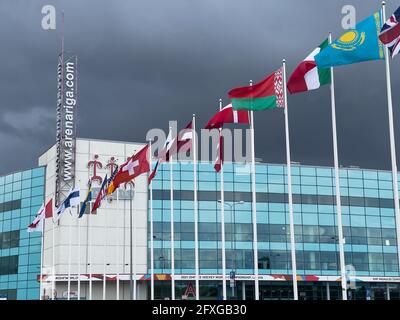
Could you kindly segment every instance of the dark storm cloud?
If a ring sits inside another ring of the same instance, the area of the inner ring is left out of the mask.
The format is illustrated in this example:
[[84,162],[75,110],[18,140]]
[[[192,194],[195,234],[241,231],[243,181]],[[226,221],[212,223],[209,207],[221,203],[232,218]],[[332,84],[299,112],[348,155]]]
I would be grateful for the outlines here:
[[[181,127],[187,123],[194,112],[198,117],[198,125],[202,126],[215,111],[220,97],[226,101],[226,91],[236,86],[246,85],[250,79],[258,81],[279,67],[283,57],[288,60],[288,73],[324,39],[331,30],[335,36],[341,35],[341,9],[346,3],[356,6],[358,20],[370,15],[380,7],[380,1],[360,0],[283,0],[279,1],[259,0],[211,0],[127,1],[123,0],[101,1],[4,0],[0,4],[1,51],[0,82],[1,109],[0,120],[0,173],[35,166],[39,155],[54,143],[55,128],[56,80],[57,55],[60,49],[60,22],[61,10],[65,11],[65,29],[66,49],[79,54],[78,135],[82,137],[101,138],[142,142],[148,130],[155,127],[167,128],[169,120],[178,120]],[[374,168],[390,168],[385,87],[385,75],[383,62],[370,62],[335,69],[340,164]],[[329,87],[314,92],[289,97],[292,159],[305,164],[332,165],[331,121]],[[256,113],[256,156],[271,162],[285,163],[283,113],[276,111]],[[41,7],[47,4],[53,4],[57,10],[57,31],[45,31],[41,29]],[[399,59],[392,64],[396,124],[399,118],[398,107],[400,102],[398,69]],[[400,3],[389,0],[388,13],[393,11]]]

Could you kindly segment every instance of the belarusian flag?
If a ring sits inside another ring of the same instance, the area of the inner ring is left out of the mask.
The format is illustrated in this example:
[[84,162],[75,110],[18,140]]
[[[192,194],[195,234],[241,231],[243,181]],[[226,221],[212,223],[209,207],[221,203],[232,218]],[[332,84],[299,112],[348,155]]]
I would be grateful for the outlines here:
[[318,54],[326,47],[327,47],[329,43],[327,39],[306,58],[295,70],[289,80],[287,85],[288,89],[291,94],[313,90],[318,89],[321,85],[330,84],[331,82],[331,75],[330,68],[318,68],[314,58]]
[[260,110],[273,109],[279,107],[284,108],[285,106],[283,84],[283,68],[280,68],[270,76],[258,83],[252,86],[236,88],[229,92],[229,96],[232,102],[232,106],[234,110]]

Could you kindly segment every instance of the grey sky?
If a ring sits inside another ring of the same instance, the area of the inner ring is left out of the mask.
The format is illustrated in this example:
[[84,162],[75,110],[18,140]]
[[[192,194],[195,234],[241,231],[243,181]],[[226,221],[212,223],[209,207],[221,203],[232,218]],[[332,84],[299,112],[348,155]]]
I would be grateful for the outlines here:
[[[65,33],[66,49],[75,52],[79,57],[78,136],[141,142],[150,128],[167,128],[169,120],[178,120],[181,127],[187,124],[193,112],[198,115],[198,126],[203,127],[217,109],[220,96],[227,102],[227,92],[234,87],[246,85],[249,79],[259,81],[279,67],[283,57],[288,60],[288,77],[298,63],[320,44],[331,30],[336,37],[341,34],[342,5],[352,4],[356,7],[358,21],[379,10],[380,1],[364,0],[279,0],[142,0],[138,1],[62,0],[2,0],[0,4],[0,60],[0,107],[0,174],[35,166],[39,155],[55,142],[56,82],[57,55],[60,50],[60,24],[61,10],[65,11]],[[390,169],[390,162],[384,62],[378,61],[337,68],[335,72],[340,163],[345,166],[354,165],[369,168]],[[292,159],[305,164],[332,165],[332,147],[329,88],[325,87],[317,91],[289,97]],[[285,163],[285,150],[283,113],[279,110],[256,112],[256,155],[268,162]],[[400,99],[399,57],[392,65],[396,136],[400,151],[399,109]],[[41,7],[47,4],[53,4],[57,10],[57,31],[44,31],[41,27]],[[388,15],[395,10],[400,1],[388,1]]]

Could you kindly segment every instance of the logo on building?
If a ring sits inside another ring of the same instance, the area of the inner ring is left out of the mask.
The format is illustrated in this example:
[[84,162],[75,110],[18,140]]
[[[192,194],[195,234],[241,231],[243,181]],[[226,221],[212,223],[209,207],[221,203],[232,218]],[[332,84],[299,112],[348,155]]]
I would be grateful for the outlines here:
[[106,166],[106,169],[109,169],[109,176],[111,177],[113,175],[114,171],[118,166],[118,163],[117,165],[115,157],[111,157]]
[[97,181],[100,185],[101,184],[103,180],[102,177],[97,174],[97,169],[101,169],[103,168],[103,164],[98,160],[99,156],[98,155],[94,155],[94,160],[90,160],[87,165],[90,171],[90,168],[93,168],[92,173],[92,175],[90,179],[93,182]]

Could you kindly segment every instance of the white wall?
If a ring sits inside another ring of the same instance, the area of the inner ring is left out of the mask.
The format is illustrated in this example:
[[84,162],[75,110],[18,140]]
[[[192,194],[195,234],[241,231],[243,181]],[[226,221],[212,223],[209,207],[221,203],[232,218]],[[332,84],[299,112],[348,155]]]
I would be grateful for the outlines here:
[[[104,200],[96,215],[86,215],[80,219],[77,218],[77,208],[72,213],[66,212],[60,219],[59,226],[55,225],[55,275],[67,275],[69,263],[69,241],[71,241],[71,274],[99,274],[104,273],[104,262],[106,262],[106,274],[129,273],[130,269],[130,246],[130,228],[129,200],[116,201],[116,195],[111,204]],[[77,139],[76,170],[75,182],[80,184],[81,192],[81,201],[83,201],[87,191],[87,181],[92,175],[93,169],[88,169],[88,161],[94,159],[94,155],[98,155],[98,160],[103,164],[103,168],[97,170],[97,175],[104,177],[107,172],[110,177],[110,170],[104,168],[111,157],[115,157],[118,164],[122,164],[131,155],[142,148],[144,144],[105,141],[82,139]],[[133,230],[137,230],[133,235],[133,241],[137,240],[137,248],[133,255],[133,259],[138,275],[147,274],[147,175],[142,175],[135,181],[136,187],[132,218]],[[47,166],[46,175],[46,199],[54,198],[55,184],[56,147],[54,146],[39,158],[39,165]],[[47,219],[45,228],[44,255],[44,269],[46,273],[52,270],[52,251],[53,247],[52,232],[53,225],[51,219]],[[92,187],[100,187],[99,182],[94,182]],[[91,255],[88,245],[91,236]],[[88,265],[91,257],[92,271]],[[79,237],[80,235],[80,252],[78,249]],[[45,287],[52,286],[48,282]],[[62,290],[57,290],[59,296]],[[80,264],[78,263],[80,255]]]

